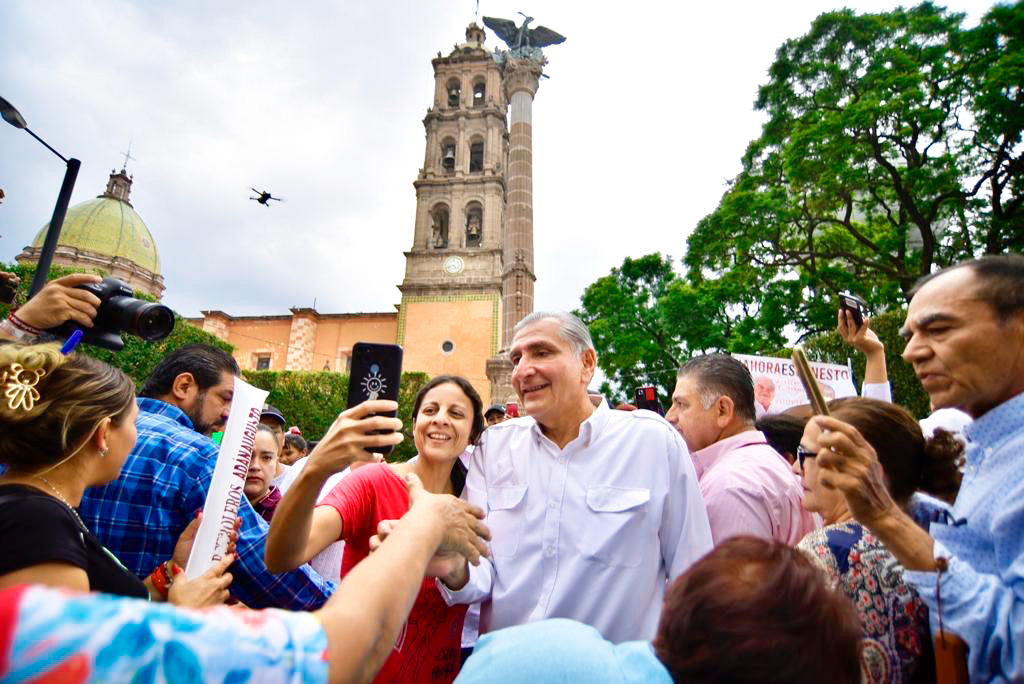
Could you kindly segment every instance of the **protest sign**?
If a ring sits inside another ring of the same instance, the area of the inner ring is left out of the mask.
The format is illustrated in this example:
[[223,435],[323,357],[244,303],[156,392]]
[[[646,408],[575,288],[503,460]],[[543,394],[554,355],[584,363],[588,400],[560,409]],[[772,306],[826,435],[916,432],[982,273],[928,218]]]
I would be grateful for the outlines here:
[[[795,405],[807,404],[808,400],[798,377],[792,359],[734,354],[732,356],[746,365],[754,381],[755,401],[755,409],[757,417],[767,414],[779,413]],[[851,370],[846,366],[834,364],[810,362],[811,369],[823,392],[826,400],[857,395],[853,382]]]
[[185,569],[186,576],[190,579],[198,577],[214,562],[222,559],[227,552],[228,543],[244,496],[243,491],[250,461],[252,448],[263,405],[268,395],[267,391],[255,387],[235,376],[231,411],[221,440],[219,454],[203,510],[203,519],[198,529],[193,547]]

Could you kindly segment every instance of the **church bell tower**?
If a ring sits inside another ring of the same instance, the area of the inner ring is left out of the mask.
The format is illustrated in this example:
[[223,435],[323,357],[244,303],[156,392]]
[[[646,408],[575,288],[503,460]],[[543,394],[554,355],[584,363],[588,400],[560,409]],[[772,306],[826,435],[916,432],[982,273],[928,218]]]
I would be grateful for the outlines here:
[[511,20],[486,17],[482,19],[511,49],[491,52],[484,48],[485,32],[475,22],[466,29],[466,41],[444,58],[440,52],[432,62],[435,78],[434,101],[425,118],[426,146],[424,164],[416,180],[417,206],[413,248],[407,255],[398,325],[398,340],[405,348],[406,367],[432,374],[459,374],[469,379],[487,404],[512,400],[511,365],[506,353],[515,324],[534,309],[532,147],[532,105],[546,60],[540,47],[561,43],[565,37],[545,27],[527,28],[533,17],[525,17],[519,28]]
[[405,349],[404,367],[434,375],[453,373],[469,378],[485,402],[506,397],[493,397],[487,371],[487,360],[497,355],[503,340],[503,280],[505,276],[506,180],[509,139],[506,113],[508,106],[500,67],[484,45],[485,31],[474,23],[466,29],[466,40],[445,57],[440,54],[432,61],[435,81],[434,100],[424,119],[426,146],[423,165],[414,183],[417,201],[413,246],[407,253],[398,324],[398,341]]

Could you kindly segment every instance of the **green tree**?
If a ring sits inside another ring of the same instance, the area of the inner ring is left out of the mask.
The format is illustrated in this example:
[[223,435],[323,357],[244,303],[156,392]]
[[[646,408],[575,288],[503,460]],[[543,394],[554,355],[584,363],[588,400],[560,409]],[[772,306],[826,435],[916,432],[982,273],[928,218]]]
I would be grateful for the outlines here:
[[615,401],[632,401],[631,391],[638,386],[654,385],[663,399],[670,394],[674,383],[674,371],[678,367],[684,345],[682,336],[667,324],[660,302],[678,278],[673,269],[671,257],[655,253],[638,259],[626,258],[621,267],[613,268],[610,274],[599,279],[587,288],[582,297],[581,308],[575,312],[588,327],[593,338],[600,366],[607,379],[600,390]]
[[740,344],[763,345],[787,323],[804,333],[826,330],[834,324],[834,294],[847,289],[862,295],[879,311],[904,305],[914,281],[931,270],[980,253],[1020,249],[1023,215],[1021,185],[1024,169],[1021,31],[1024,3],[993,9],[977,29],[963,30],[963,16],[926,3],[913,8],[860,16],[848,9],[820,15],[805,36],[782,44],[754,106],[768,115],[760,137],[751,142],[742,160],[742,169],[713,213],[703,219],[688,239],[687,280],[695,286],[721,281],[717,289],[734,324],[730,337],[747,338]]

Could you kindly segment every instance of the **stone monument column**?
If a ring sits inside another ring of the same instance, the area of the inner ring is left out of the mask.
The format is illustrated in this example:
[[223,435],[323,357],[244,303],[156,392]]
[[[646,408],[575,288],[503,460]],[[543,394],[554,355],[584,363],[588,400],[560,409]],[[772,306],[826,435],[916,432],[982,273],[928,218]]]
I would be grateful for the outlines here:
[[512,365],[506,354],[511,341],[514,326],[524,317],[533,311],[534,299],[533,202],[532,163],[532,105],[542,71],[542,64],[530,58],[508,58],[504,65],[504,85],[509,107],[509,141],[506,180],[507,187],[503,252],[501,352],[487,362],[486,373],[491,382],[492,401],[514,401],[516,396],[511,384]]
[[510,111],[509,126],[510,134],[508,154],[506,216],[504,247],[502,349],[507,349],[511,341],[514,326],[534,309],[534,284],[533,215],[532,152],[532,105],[542,71],[542,65],[531,59],[513,58],[505,62],[505,86]]
[[509,107],[509,139],[507,155],[505,217],[502,251],[502,310],[501,347],[498,355],[488,360],[486,370],[491,386],[492,402],[505,402],[516,398],[511,383],[512,366],[507,354],[516,324],[534,310],[534,284],[535,280],[533,238],[532,125],[532,104],[546,60],[541,48],[565,42],[565,37],[543,26],[529,29],[534,17],[524,16],[523,23],[518,28],[512,20],[484,16],[483,23],[497,33],[510,49],[495,52],[495,61],[502,65],[503,86]]

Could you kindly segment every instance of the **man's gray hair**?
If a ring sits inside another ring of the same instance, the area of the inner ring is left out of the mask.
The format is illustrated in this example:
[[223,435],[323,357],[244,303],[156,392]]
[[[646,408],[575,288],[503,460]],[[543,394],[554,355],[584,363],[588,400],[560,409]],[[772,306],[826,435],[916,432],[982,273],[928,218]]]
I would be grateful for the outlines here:
[[539,311],[528,314],[515,325],[513,331],[513,337],[527,326],[542,320],[551,318],[559,321],[559,336],[569,343],[574,352],[578,355],[583,353],[586,349],[595,350],[592,338],[586,325],[574,314],[567,312],[553,312]]
[[753,381],[748,368],[741,362],[728,354],[716,353],[693,357],[679,368],[677,377],[694,376],[703,407],[707,411],[718,397],[727,396],[733,401],[735,413],[738,417],[753,423],[756,419]]

